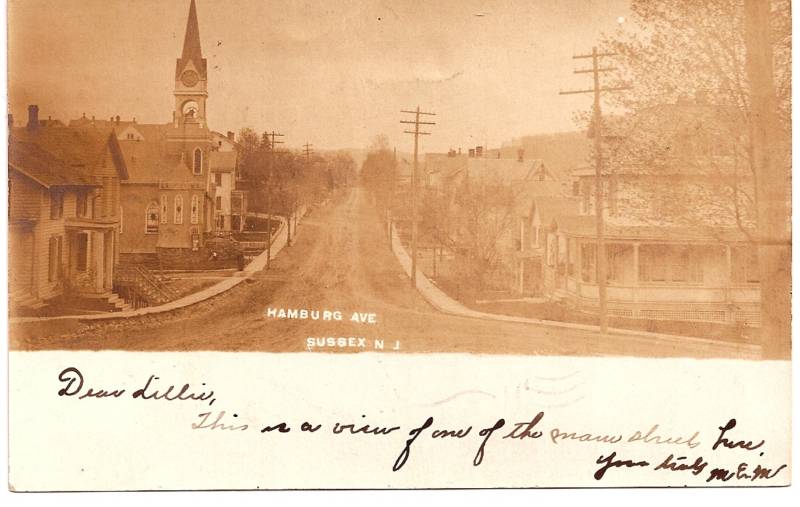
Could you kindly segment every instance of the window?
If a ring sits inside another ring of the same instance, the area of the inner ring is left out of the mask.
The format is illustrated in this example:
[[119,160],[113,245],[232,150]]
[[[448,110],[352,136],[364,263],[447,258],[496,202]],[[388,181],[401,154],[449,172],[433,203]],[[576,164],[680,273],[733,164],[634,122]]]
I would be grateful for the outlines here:
[[215,185],[220,186],[222,185],[222,173],[215,173]]
[[616,244],[612,243],[605,246],[607,261],[607,281],[614,283],[624,283],[625,266],[633,266],[633,246],[629,244]]
[[201,148],[195,148],[193,155],[193,172],[197,175],[202,174],[202,170],[203,154]]
[[112,198],[111,191],[111,177],[102,177],[102,204],[101,217],[108,217],[111,213]]
[[161,201],[160,222],[164,224],[168,223],[168,218],[167,214],[168,210],[168,196],[164,194],[165,195],[161,195]]
[[199,224],[199,215],[200,211],[199,206],[200,208],[199,198],[197,195],[193,195],[191,201],[191,224]]
[[585,214],[591,214],[592,210],[592,182],[588,179],[583,179],[581,182],[581,192],[582,196],[581,211]]
[[216,198],[216,209],[218,210],[222,210],[222,197],[218,196]]
[[50,197],[50,219],[58,219],[63,217],[64,201],[64,197],[62,192],[51,192]]
[[76,201],[76,216],[81,217],[92,218],[89,215],[89,199],[87,193],[83,192],[77,194]]
[[752,246],[750,247],[737,247],[731,249],[731,281],[736,284],[753,283],[759,282],[760,278],[759,274],[758,255],[756,247]]
[[177,195],[174,199],[174,224],[183,224],[183,200],[181,195]]
[[574,274],[577,254],[577,243],[575,238],[569,238],[568,259],[567,270],[567,274],[571,276]]
[[692,246],[650,245],[641,245],[639,256],[639,280],[645,282],[688,283],[703,283],[703,252],[700,248]]
[[159,206],[156,202],[152,202],[148,207],[146,211],[146,234],[154,234],[158,233],[159,228],[160,216],[160,210]]
[[557,260],[556,256],[557,252],[556,252],[558,241],[557,236],[553,234],[547,234],[547,250],[546,255],[547,261],[547,265],[551,267],[555,267]]
[[61,262],[62,258],[63,243],[62,236],[52,236],[49,241],[49,253],[48,276],[48,281],[53,281],[60,280],[62,276]]
[[81,233],[77,235],[76,256],[76,269],[82,272],[86,272],[88,268],[89,244],[89,233]]

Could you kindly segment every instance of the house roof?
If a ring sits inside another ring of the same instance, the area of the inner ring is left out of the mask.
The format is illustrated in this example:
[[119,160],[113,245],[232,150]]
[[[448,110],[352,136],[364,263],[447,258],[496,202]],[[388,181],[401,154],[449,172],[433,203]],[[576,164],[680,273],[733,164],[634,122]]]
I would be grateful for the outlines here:
[[576,198],[553,195],[539,196],[534,199],[530,210],[538,214],[543,225],[550,225],[553,221],[557,221],[559,217],[577,215],[579,211],[579,200]]
[[467,172],[470,179],[496,179],[511,183],[524,181],[530,179],[536,171],[542,169],[542,160],[525,160],[520,162],[518,159],[501,159],[480,157],[480,158],[467,158]]
[[[129,179],[128,169],[115,135],[113,129],[94,129],[88,130],[63,127],[53,127],[32,129],[24,128],[12,129],[9,142],[10,148],[17,144],[21,150],[18,155],[26,159],[33,165],[60,160],[62,170],[66,167],[71,169],[64,176],[78,181],[91,181],[98,168],[103,167],[108,153],[121,179]],[[26,143],[37,146],[39,150],[25,147]],[[43,155],[42,151],[49,155]]]
[[91,179],[86,176],[82,168],[72,166],[43,149],[34,142],[16,139],[12,137],[9,144],[9,169],[19,172],[46,188],[62,186],[95,186]]
[[[705,226],[655,226],[637,225],[623,226],[606,224],[604,228],[606,241],[623,240],[675,241],[684,242],[706,241],[719,242],[731,242],[744,241],[748,239],[746,234],[738,228]],[[596,237],[596,223],[594,215],[559,216],[556,221],[559,229],[576,236],[585,237]]]

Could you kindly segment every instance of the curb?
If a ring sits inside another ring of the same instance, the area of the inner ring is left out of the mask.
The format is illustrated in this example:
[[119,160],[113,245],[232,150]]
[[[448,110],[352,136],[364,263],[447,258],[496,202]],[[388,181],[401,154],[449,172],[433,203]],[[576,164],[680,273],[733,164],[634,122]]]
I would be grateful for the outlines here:
[[[266,266],[267,258],[267,249],[251,261],[241,272],[234,273],[232,277],[221,281],[201,291],[161,305],[121,312],[45,317],[21,317],[9,319],[9,325],[18,324],[66,320],[73,320],[88,321],[121,319],[168,312],[184,308],[207,300],[225,292],[240,284],[251,277]],[[287,238],[286,223],[284,218],[273,216],[273,220],[281,220],[281,225],[272,241],[270,256],[272,260],[287,245]]]
[[[429,304],[442,313],[456,316],[515,323],[534,324],[542,327],[560,329],[587,331],[595,332],[600,335],[599,326],[561,322],[489,313],[473,310],[453,299],[436,286],[419,270],[417,276],[417,290]],[[761,358],[761,347],[757,345],[726,343],[705,338],[666,334],[615,328],[608,328],[608,332],[604,336],[615,336],[636,339],[642,341],[649,342],[648,338],[656,339],[679,345],[690,343],[710,348],[721,349],[742,353],[748,357]],[[403,246],[394,226],[391,227],[391,244],[393,253],[405,271],[406,275],[411,276],[411,257]]]

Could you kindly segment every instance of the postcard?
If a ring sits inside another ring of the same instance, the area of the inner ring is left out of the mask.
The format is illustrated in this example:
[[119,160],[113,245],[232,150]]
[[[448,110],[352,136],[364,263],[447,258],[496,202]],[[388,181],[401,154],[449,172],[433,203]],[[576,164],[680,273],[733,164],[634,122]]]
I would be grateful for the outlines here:
[[289,0],[9,0],[8,5],[8,205],[9,489],[14,492],[161,490],[787,486],[791,481],[791,5],[788,0],[390,1],[297,2]]

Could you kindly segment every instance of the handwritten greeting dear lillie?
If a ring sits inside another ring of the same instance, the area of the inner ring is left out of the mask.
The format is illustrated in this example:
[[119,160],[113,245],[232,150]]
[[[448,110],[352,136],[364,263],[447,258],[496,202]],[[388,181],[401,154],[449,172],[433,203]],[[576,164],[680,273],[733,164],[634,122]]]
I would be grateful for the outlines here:
[[[206,408],[193,414],[193,420],[186,425],[192,431],[211,431],[238,434],[245,432],[279,436],[288,433],[310,434],[320,432],[343,438],[396,438],[398,452],[390,468],[395,472],[402,472],[422,440],[459,440],[475,448],[472,466],[479,467],[490,455],[492,446],[505,442],[541,441],[542,445],[603,444],[609,450],[598,456],[594,464],[593,478],[598,481],[627,469],[649,469],[665,473],[684,473],[703,478],[706,483],[766,483],[782,474],[788,474],[788,463],[770,463],[766,453],[768,443],[757,436],[757,428],[743,428],[734,416],[725,418],[719,426],[678,435],[663,429],[656,423],[649,427],[616,433],[594,433],[583,429],[566,428],[548,424],[546,412],[538,411],[525,421],[508,421],[502,417],[480,424],[452,424],[439,422],[433,414],[416,424],[407,425],[371,423],[365,413],[350,421],[271,420],[259,425],[240,423],[239,413],[229,410],[208,410],[218,399],[213,390],[203,382],[196,388],[189,383],[167,384],[156,374],[149,375],[133,388],[127,387],[91,386],[78,368],[72,366],[64,368],[58,375],[57,395],[85,403],[124,398],[151,403],[200,403]],[[636,454],[637,446],[655,446],[664,449],[662,460],[643,459]],[[715,465],[715,461],[729,462],[733,452],[739,464],[734,467]]]

